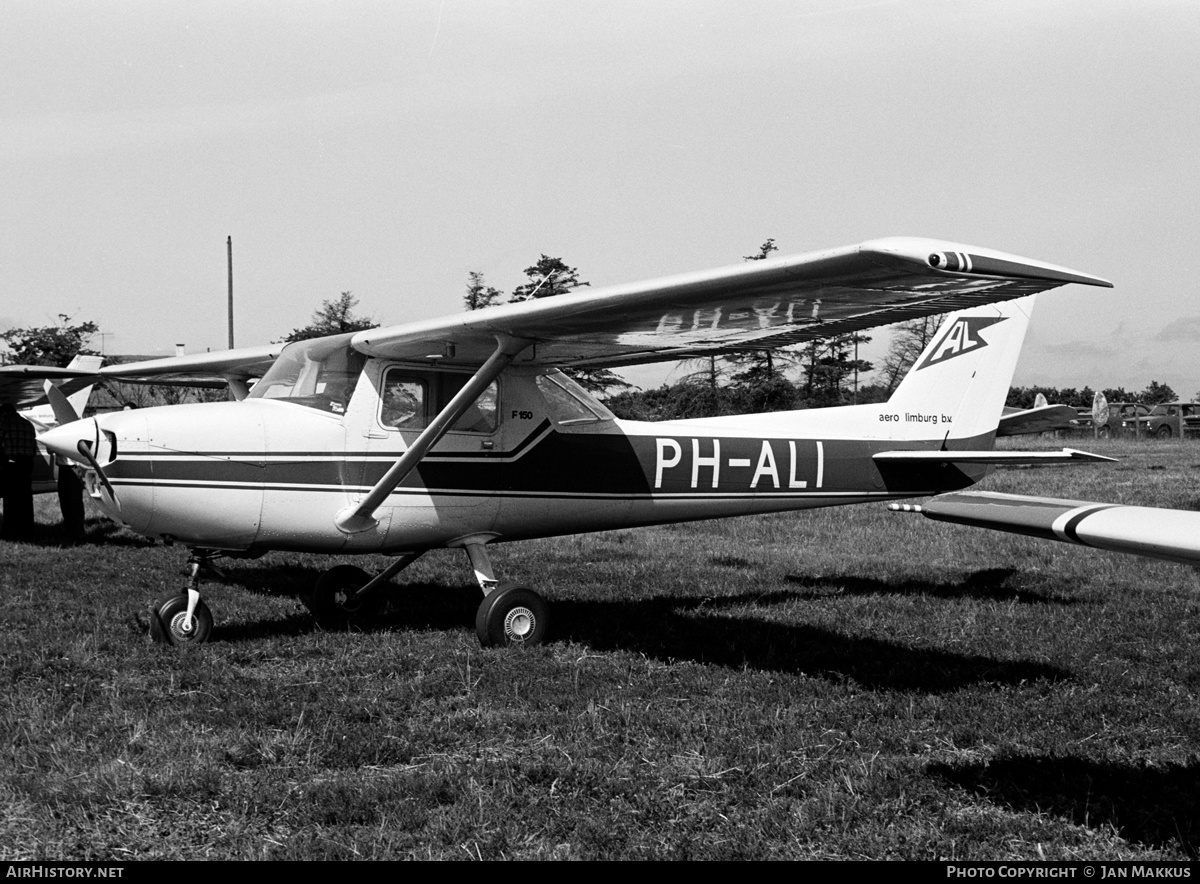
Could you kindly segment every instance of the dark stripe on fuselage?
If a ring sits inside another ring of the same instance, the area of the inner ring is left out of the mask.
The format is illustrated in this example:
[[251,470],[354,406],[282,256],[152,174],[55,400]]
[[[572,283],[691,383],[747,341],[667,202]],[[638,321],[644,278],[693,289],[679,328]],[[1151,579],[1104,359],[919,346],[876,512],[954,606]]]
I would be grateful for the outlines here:
[[[733,496],[806,497],[823,493],[892,496],[934,493],[968,487],[986,468],[940,464],[876,464],[870,459],[876,452],[896,449],[895,442],[879,441],[690,436],[665,425],[661,436],[548,431],[542,424],[510,451],[428,456],[397,492],[445,495],[567,496],[642,499],[649,497],[714,498]],[[125,452],[105,470],[113,484],[142,485],[361,491],[376,484],[401,452],[301,453],[224,452],[171,452]],[[940,446],[932,440],[912,447],[930,451]]]
[[[402,488],[392,492],[392,497],[427,497],[436,500],[444,498],[476,498],[518,500],[561,500],[630,501],[648,500],[716,502],[747,499],[745,492],[670,494],[657,493],[630,494],[500,491],[491,489],[475,490],[450,489]],[[844,499],[883,498],[896,496],[886,492],[842,491],[803,491],[801,492],[755,493],[752,498],[764,500],[827,500],[834,502]],[[264,486],[254,485],[197,481],[180,482],[113,482],[115,489],[167,488],[262,492]],[[335,494],[341,497],[348,493],[365,493],[370,487],[309,486],[280,484],[264,487],[272,492],[295,492]]]

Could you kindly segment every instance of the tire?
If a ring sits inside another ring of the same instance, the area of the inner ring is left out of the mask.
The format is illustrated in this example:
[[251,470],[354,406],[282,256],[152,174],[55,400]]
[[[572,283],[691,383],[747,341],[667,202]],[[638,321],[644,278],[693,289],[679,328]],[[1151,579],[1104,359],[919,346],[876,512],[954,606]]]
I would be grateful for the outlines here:
[[1111,434],[1111,430],[1109,426],[1103,424],[1098,430],[1098,437],[1102,439],[1108,439]]
[[1159,427],[1155,435],[1160,439],[1170,439],[1173,435],[1172,428],[1168,425],[1164,425]]
[[484,598],[477,611],[476,630],[479,641],[483,647],[501,647],[508,646],[531,647],[542,643],[545,639],[549,622],[547,605],[539,595],[528,588],[518,585],[505,585],[495,590]]
[[210,638],[213,626],[213,619],[209,609],[203,600],[199,601],[195,610],[191,630],[186,629],[184,624],[188,603],[188,596],[182,593],[156,605],[150,620],[150,631],[152,639],[157,643],[181,647],[202,645]]
[[375,613],[375,593],[365,598],[359,598],[355,604],[349,604],[349,596],[370,581],[371,577],[365,570],[349,565],[340,565],[323,572],[318,578],[307,600],[307,605],[319,624],[326,629],[343,629]]

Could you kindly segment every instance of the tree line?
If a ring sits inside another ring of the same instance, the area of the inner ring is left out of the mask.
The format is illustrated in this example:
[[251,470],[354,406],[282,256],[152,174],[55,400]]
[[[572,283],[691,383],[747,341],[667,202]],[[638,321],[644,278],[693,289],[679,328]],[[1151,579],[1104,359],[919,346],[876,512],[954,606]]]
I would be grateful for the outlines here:
[[[1087,385],[1081,389],[1035,386],[1011,387],[1006,404],[1017,408],[1032,408],[1038,394],[1043,394],[1049,404],[1062,404],[1078,408],[1092,408],[1096,391]],[[1127,391],[1124,387],[1106,388],[1100,391],[1109,403],[1123,402],[1144,404],[1151,406],[1167,402],[1177,401],[1179,397],[1169,385],[1152,380],[1145,389],[1135,392]],[[1200,392],[1196,398],[1200,400]]]

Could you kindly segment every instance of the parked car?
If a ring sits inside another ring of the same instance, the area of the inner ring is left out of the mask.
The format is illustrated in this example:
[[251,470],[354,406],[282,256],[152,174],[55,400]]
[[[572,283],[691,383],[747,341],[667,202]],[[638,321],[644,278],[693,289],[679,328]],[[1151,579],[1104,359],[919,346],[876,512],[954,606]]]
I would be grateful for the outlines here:
[[1120,435],[1126,431],[1132,433],[1134,429],[1134,421],[1149,414],[1150,407],[1142,404],[1126,402],[1109,402],[1108,407],[1108,420],[1099,426],[1098,431],[1099,437],[1104,438]]
[[1181,437],[1190,429],[1200,429],[1200,403],[1188,402],[1172,402],[1156,405],[1145,416],[1133,417],[1123,420],[1123,426],[1126,430],[1143,435],[1161,438]]

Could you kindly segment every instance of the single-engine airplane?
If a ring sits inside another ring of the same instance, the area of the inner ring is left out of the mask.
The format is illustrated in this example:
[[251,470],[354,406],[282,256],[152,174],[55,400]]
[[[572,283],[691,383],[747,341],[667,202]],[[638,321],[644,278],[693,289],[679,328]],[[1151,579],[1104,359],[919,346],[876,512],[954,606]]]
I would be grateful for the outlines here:
[[[492,543],[635,526],[934,495],[969,487],[995,464],[1104,460],[1078,451],[1024,452],[991,450],[1036,293],[1068,283],[1112,287],[1101,278],[995,251],[925,239],[891,238],[838,249],[487,308],[474,312],[294,343],[277,354],[269,348],[167,359],[106,369],[102,373],[166,378],[181,371],[227,374],[238,401],[150,408],[77,421],[42,434],[42,444],[84,465],[90,494],[107,513],[139,533],[186,544],[192,551],[187,591],[157,604],[151,630],[160,641],[182,644],[205,642],[214,622],[199,593],[201,568],[219,555],[252,555],[271,550],[395,556],[389,567],[374,576],[348,564],[335,566],[319,577],[309,604],[320,621],[339,621],[359,611],[379,588],[427,550],[447,547],[465,550],[483,596],[475,626],[483,645],[536,643],[546,635],[548,606],[532,589],[498,583],[486,549]],[[795,344],[954,310],[887,403],[655,423],[619,420],[562,371],[574,367],[609,367]],[[246,380],[254,366],[270,366],[251,390]]]
[[1078,428],[1078,412],[1070,406],[1049,404],[1042,393],[1037,393],[1034,407],[1027,409],[1004,407],[997,431],[997,437],[1033,434]]

